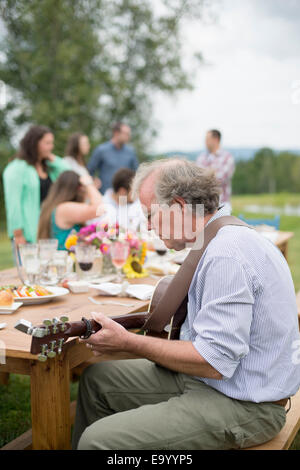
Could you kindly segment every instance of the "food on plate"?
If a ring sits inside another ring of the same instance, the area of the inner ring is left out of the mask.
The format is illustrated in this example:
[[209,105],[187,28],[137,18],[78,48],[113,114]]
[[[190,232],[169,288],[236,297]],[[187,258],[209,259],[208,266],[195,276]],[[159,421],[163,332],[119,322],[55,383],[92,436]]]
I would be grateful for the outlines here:
[[0,288],[0,294],[3,292],[10,292],[14,299],[24,298],[31,297],[31,298],[44,296],[53,295],[53,293],[44,287],[42,286],[37,285],[31,286],[26,285],[23,285],[19,286],[5,286]]
[[8,290],[4,290],[0,291],[0,306],[12,306],[14,302],[14,298],[13,295],[9,289]]

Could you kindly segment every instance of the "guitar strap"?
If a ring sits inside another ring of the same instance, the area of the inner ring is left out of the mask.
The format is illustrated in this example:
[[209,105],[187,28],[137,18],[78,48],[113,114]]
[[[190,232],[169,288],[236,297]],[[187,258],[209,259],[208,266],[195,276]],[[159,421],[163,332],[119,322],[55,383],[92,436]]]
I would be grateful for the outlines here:
[[195,271],[202,256],[208,245],[222,227],[229,225],[250,227],[239,219],[233,216],[222,216],[213,221],[206,226],[202,235],[203,237],[203,244],[201,249],[192,249],[173,278],[166,291],[156,308],[151,312],[144,325],[143,330],[157,333],[161,333],[166,325],[170,323],[171,319],[178,309],[187,295]]

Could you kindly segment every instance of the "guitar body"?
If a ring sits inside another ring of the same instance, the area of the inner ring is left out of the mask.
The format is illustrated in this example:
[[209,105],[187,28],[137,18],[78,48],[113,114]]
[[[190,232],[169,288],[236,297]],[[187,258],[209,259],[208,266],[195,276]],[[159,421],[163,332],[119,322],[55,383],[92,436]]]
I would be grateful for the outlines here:
[[[187,302],[188,300],[186,296],[180,306],[174,314],[169,325],[166,326],[164,332],[159,334],[149,331],[147,331],[144,333],[153,336],[166,337],[171,340],[179,339],[180,329],[186,317],[187,313]],[[168,288],[173,279],[173,276],[166,276],[157,282],[156,287],[151,299],[148,311],[150,315],[157,307]]]

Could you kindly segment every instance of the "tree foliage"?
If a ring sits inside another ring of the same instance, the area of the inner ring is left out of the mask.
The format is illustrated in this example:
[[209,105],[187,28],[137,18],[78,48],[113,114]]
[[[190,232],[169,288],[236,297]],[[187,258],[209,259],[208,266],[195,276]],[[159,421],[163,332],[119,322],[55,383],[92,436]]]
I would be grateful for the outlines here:
[[276,153],[267,147],[257,152],[253,159],[246,161],[239,161],[236,165],[236,170],[233,179],[233,192],[236,194],[256,194],[263,193],[288,192],[295,193],[300,192],[300,156],[286,151]]
[[163,0],[154,2],[150,0],[1,0],[0,8],[5,32],[0,45],[4,53],[0,60],[0,80],[7,84],[9,99],[5,110],[6,121],[11,129],[31,123],[39,123],[51,127],[55,134],[58,153],[63,152],[67,136],[74,131],[84,131],[95,143],[110,137],[111,123],[116,120],[124,120],[133,127],[134,142],[140,151],[145,150],[145,146],[155,132],[152,121],[152,96],[158,89],[169,94],[192,86],[189,76],[182,63],[182,48],[181,23],[188,17],[200,18],[207,1],[203,0]]

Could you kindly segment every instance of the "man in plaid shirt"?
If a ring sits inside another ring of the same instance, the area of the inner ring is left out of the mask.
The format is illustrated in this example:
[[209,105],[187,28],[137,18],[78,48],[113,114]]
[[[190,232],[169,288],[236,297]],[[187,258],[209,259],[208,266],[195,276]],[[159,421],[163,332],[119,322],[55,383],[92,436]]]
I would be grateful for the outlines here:
[[202,153],[196,160],[196,164],[201,167],[207,168],[211,168],[215,171],[216,177],[220,180],[222,189],[220,197],[220,203],[226,203],[230,204],[231,192],[231,180],[235,169],[234,158],[228,151],[221,149],[220,145],[222,134],[217,130],[210,130],[206,136],[206,142],[207,152]]

